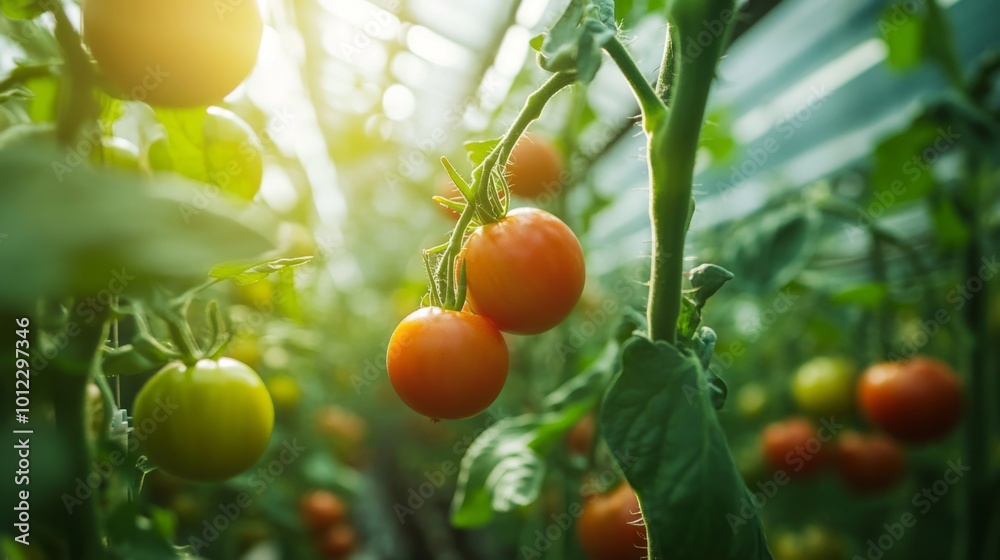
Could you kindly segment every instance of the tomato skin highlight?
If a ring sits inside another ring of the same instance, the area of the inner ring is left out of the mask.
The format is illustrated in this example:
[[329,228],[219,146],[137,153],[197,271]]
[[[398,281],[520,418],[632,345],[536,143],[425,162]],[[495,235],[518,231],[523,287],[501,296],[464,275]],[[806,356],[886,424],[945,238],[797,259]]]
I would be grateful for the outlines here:
[[889,490],[901,480],[905,471],[905,456],[901,447],[885,435],[865,435],[855,432],[846,432],[839,437],[834,454],[834,465],[840,478],[850,489],[859,494],[873,494]]
[[611,492],[592,498],[584,504],[583,509],[577,524],[577,534],[581,547],[590,560],[641,560],[647,556],[646,532],[643,524],[638,499],[635,493],[627,483],[623,483]]
[[858,402],[866,417],[876,426],[901,442],[913,444],[926,443],[942,439],[950,433],[960,420],[962,408],[962,387],[956,374],[946,363],[926,357],[917,357],[905,362],[885,362],[874,364],[864,372],[858,386]]
[[773,423],[764,428],[762,439],[764,455],[773,470],[784,470],[791,478],[806,477],[815,473],[825,463],[827,455],[824,445],[818,437],[816,426],[811,420],[801,417],[793,417]]
[[215,481],[229,478],[253,466],[267,447],[273,426],[274,406],[262,380],[249,366],[230,358],[216,360],[204,359],[190,366],[178,361],[167,364],[143,386],[136,398],[133,411],[134,426],[145,434],[142,449],[154,463],[170,474],[183,478],[200,481]]
[[579,300],[584,288],[586,273],[582,247],[571,229],[550,213],[534,208],[519,208],[511,211],[500,221],[477,228],[468,239],[463,254],[467,270],[468,301],[475,312],[488,318],[501,330],[513,334],[538,334],[553,328],[569,315]]
[[248,75],[255,64],[263,30],[262,19],[257,2],[239,2],[222,4],[200,0],[84,0],[82,10],[82,27],[84,39],[108,80],[124,95],[150,104],[168,107],[189,107],[207,105],[217,102],[235,89]]
[[498,396],[506,381],[509,363],[507,346],[502,335],[490,321],[482,316],[434,307],[426,307],[417,310],[402,320],[393,333],[388,346],[387,367],[391,384],[403,402],[416,412],[433,419],[458,419],[472,416],[485,410]]
[[555,197],[564,186],[564,168],[561,153],[547,140],[532,133],[519,139],[512,150],[505,169],[506,180],[512,194],[531,200],[539,200],[545,193]]

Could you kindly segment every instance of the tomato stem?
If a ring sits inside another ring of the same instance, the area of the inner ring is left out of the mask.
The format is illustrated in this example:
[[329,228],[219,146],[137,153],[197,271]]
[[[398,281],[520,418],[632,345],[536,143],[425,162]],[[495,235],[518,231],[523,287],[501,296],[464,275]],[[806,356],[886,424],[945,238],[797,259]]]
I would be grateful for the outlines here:
[[65,57],[67,72],[65,76],[66,81],[59,96],[59,108],[57,124],[57,138],[64,144],[71,143],[84,123],[97,118],[99,109],[92,93],[94,80],[88,56],[82,47],[82,39],[70,21],[63,7],[61,0],[53,0],[48,7],[55,20],[54,35]]
[[452,232],[446,249],[436,267],[431,287],[432,291],[444,285],[444,293],[438,293],[437,297],[446,309],[459,310],[464,306],[464,297],[456,297],[455,292],[454,262],[460,253],[467,229],[478,209],[479,202],[483,200],[482,189],[492,187],[494,169],[505,165],[515,144],[530,124],[539,117],[544,107],[555,94],[575,81],[575,74],[567,73],[557,73],[552,76],[527,98],[520,112],[500,141],[486,157],[474,173],[474,181],[471,187],[472,197],[461,214]]
[[[710,89],[715,76],[715,70],[723,48],[723,37],[717,37],[696,57],[678,57],[660,70],[669,72],[675,66],[676,72],[671,81],[661,77],[658,83],[670,83],[672,91],[669,114],[648,133],[648,160],[651,185],[650,218],[653,232],[649,296],[647,310],[650,339],[675,343],[682,298],[683,260],[686,234],[693,210],[692,187],[698,141]],[[683,26],[673,24],[668,27],[668,42],[681,45],[689,32]],[[731,10],[731,1],[720,3]]]
[[643,129],[648,133],[656,129],[659,122],[666,114],[666,106],[657,93],[649,83],[644,75],[619,39],[615,37],[603,47],[617,65],[629,84],[640,106],[642,114]]

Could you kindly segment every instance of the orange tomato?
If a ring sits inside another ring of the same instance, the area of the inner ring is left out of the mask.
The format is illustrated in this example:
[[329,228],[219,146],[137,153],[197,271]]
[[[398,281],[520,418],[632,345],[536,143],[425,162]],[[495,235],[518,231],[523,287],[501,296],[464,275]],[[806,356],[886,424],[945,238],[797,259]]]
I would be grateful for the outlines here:
[[347,517],[347,506],[339,497],[329,492],[321,490],[314,490],[303,496],[300,501],[300,514],[308,530],[313,533],[321,533],[333,526],[343,523]]
[[581,547],[590,560],[641,560],[647,556],[646,535],[636,494],[628,484],[622,484],[611,492],[591,499],[585,504],[577,525],[577,532]]
[[263,29],[258,3],[250,0],[234,2],[209,2],[202,0],[84,0],[82,11],[82,26],[84,39],[108,80],[125,96],[155,105],[175,107],[203,106],[217,102],[236,88],[247,76],[255,64]]
[[585,281],[585,266],[582,248],[574,233],[560,220],[550,213],[535,208],[519,208],[511,211],[500,221],[477,228],[467,241],[463,254],[467,269],[468,301],[475,312],[488,318],[501,330],[515,334],[536,334],[549,330],[567,317],[581,297]]
[[575,424],[566,435],[565,442],[567,448],[571,453],[584,456],[590,453],[594,438],[596,429],[596,419],[594,414],[588,414]]
[[387,369],[392,386],[403,402],[415,411],[433,419],[455,419],[469,417],[485,410],[498,396],[507,378],[509,359],[507,347],[502,335],[492,323],[484,317],[465,312],[450,311],[435,307],[426,307],[413,312],[401,321],[390,338],[387,355]]
[[824,444],[817,436],[817,430],[812,421],[801,417],[793,417],[769,425],[763,430],[762,439],[764,454],[770,465],[776,470],[783,470],[791,477],[803,477],[815,473],[825,462],[827,455]]
[[534,135],[525,135],[515,145],[505,168],[507,181],[512,194],[528,199],[535,200],[546,194],[554,197],[565,186],[564,167],[561,154],[547,139]]
[[861,494],[873,494],[890,489],[898,483],[905,473],[905,457],[902,448],[891,439],[883,435],[865,435],[855,432],[848,432],[841,435],[838,440],[834,456],[834,465],[841,480],[852,490]]
[[927,357],[918,357],[906,362],[884,362],[873,365],[864,372],[858,386],[858,398],[860,407],[871,422],[898,440],[914,444],[938,440],[949,434],[960,420],[962,405],[962,390],[957,375],[947,364]]

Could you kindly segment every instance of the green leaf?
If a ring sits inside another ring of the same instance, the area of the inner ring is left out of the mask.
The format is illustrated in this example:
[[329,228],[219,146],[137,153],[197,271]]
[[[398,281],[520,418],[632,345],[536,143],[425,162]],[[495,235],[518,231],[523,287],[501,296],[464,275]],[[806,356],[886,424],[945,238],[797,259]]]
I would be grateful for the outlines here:
[[482,433],[472,444],[463,458],[455,495],[452,504],[451,519],[454,526],[461,528],[477,527],[488,523],[496,512],[506,512],[531,503],[537,499],[547,469],[541,453],[583,416],[585,409],[570,408],[564,413],[529,414],[501,420]]
[[616,29],[615,8],[615,0],[591,0],[587,10],[588,16],[593,17],[609,29]]
[[0,12],[6,17],[12,19],[34,19],[47,11],[45,3],[39,0],[0,0]]
[[58,77],[54,75],[40,76],[30,78],[23,82],[24,87],[31,91],[32,97],[26,104],[27,113],[33,122],[40,123],[55,123],[57,115],[60,81]]
[[571,0],[565,11],[547,33],[540,49],[540,54],[543,60],[542,68],[554,72],[568,70],[575,66],[576,52],[578,45],[578,27],[583,15],[584,5],[583,0]]
[[905,14],[898,5],[890,7],[878,22],[879,31],[888,49],[887,63],[895,69],[904,70],[917,66],[923,61],[924,53],[923,47],[925,28],[923,18],[918,14]]
[[801,272],[816,251],[819,219],[814,211],[791,208],[785,208],[756,218],[741,225],[729,237],[734,240],[724,249],[727,263],[732,263],[734,274],[743,287],[760,294],[772,293],[792,280]]
[[720,266],[708,263],[705,263],[690,270],[690,281],[692,286],[695,290],[694,295],[694,300],[699,306],[703,306],[707,301],[711,297],[726,283],[734,278],[734,274]]
[[146,373],[159,368],[166,364],[167,360],[155,361],[150,359],[131,345],[125,345],[118,348],[105,349],[102,355],[102,372],[108,376],[125,376]]
[[759,517],[755,515],[748,521],[739,515],[750,495],[731,454],[711,403],[711,392],[697,357],[666,343],[635,337],[622,348],[621,372],[606,396],[600,420],[605,439],[616,457],[620,457],[625,476],[638,495],[651,544],[650,558],[710,558],[714,560],[770,560]]
[[882,283],[878,283],[873,282],[853,285],[831,295],[831,302],[840,305],[855,305],[867,308],[876,308],[884,301],[888,294],[887,287]]
[[468,157],[474,166],[479,166],[500,142],[500,138],[481,141],[468,141],[463,144]]
[[93,168],[83,156],[59,148],[43,134],[14,141],[0,151],[0,177],[4,177],[4,188],[0,190],[0,227],[6,236],[0,246],[0,291],[0,306],[13,302],[33,301],[39,298],[92,294],[104,291],[118,293],[158,281],[204,277],[213,265],[227,260],[244,259],[272,248],[259,231],[274,227],[266,215],[238,214],[222,195],[213,199],[199,199],[201,192],[186,181],[149,181],[132,174]]
[[871,182],[873,191],[868,198],[867,208],[879,207],[884,212],[899,208],[902,203],[925,197],[933,189],[934,177],[927,156],[941,156],[940,152],[933,146],[940,133],[936,125],[926,119],[918,119],[905,129],[881,141],[875,151]]
[[218,265],[209,272],[209,277],[220,279],[231,279],[239,285],[248,285],[264,279],[274,273],[291,267],[300,266],[311,261],[313,257],[284,258],[270,261],[254,263],[238,262]]
[[617,342],[611,341],[605,347],[600,356],[595,359],[593,364],[584,371],[578,374],[544,397],[542,404],[544,410],[551,412],[561,412],[571,407],[580,406],[588,408],[595,404],[599,396],[607,384],[611,367],[617,356],[618,346]]
[[933,222],[936,233],[936,240],[943,248],[960,248],[966,246],[970,238],[969,228],[959,214],[953,202],[949,198],[941,197],[933,206],[931,210]]

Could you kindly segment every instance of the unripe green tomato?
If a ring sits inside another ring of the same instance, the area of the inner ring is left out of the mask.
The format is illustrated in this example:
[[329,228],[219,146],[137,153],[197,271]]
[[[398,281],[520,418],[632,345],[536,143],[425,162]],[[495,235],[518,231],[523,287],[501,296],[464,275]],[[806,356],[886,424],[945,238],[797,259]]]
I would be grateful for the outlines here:
[[182,478],[201,481],[215,481],[229,478],[251,467],[261,456],[267,445],[273,428],[274,408],[264,383],[252,368],[231,358],[203,359],[190,366],[178,361],[169,363],[149,380],[136,397],[133,413],[134,436],[141,440],[143,452],[158,466],[169,473]]
[[767,391],[765,387],[759,383],[752,382],[741,387],[735,395],[736,409],[742,417],[748,420],[758,418],[767,406],[769,400]]
[[795,374],[792,383],[792,392],[795,402],[802,411],[816,415],[842,413],[851,409],[854,398],[853,366],[846,360],[841,358],[825,357],[816,357],[801,365]]
[[[263,163],[262,146],[253,129],[233,112],[217,107],[209,107],[203,121],[205,171],[207,175],[207,181],[225,191],[247,200],[253,199],[261,185],[263,174]],[[169,138],[161,137],[152,142],[147,149],[147,161],[151,170],[176,171],[196,180],[205,180],[206,178],[193,175],[183,168],[177,168],[171,156]]]

